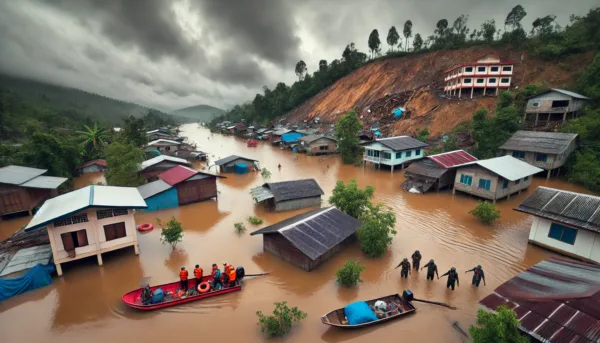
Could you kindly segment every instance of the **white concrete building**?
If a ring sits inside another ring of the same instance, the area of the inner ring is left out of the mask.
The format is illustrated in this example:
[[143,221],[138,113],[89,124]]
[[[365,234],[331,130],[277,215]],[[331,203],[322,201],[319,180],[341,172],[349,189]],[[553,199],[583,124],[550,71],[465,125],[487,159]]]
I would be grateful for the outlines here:
[[544,187],[539,187],[514,210],[534,215],[529,237],[530,243],[570,256],[600,264],[600,197]]
[[473,61],[454,66],[444,71],[445,75],[444,81],[445,83],[444,92],[448,95],[459,96],[468,96],[471,98],[475,95],[497,95],[501,89],[509,89],[511,84],[514,71],[514,61],[508,61],[504,60],[496,53],[492,52],[479,57]]
[[395,167],[402,169],[413,161],[418,160],[423,158],[425,154],[423,149],[429,145],[409,136],[396,136],[394,137],[382,138],[374,141],[362,143],[364,149],[363,157],[364,165],[368,162],[375,164],[380,168],[382,164],[389,166],[393,173]]
[[136,254],[139,254],[136,226],[133,214],[133,209],[140,209],[148,207],[136,188],[92,185],[46,201],[27,226],[26,231],[47,227],[55,265],[58,275],[62,275],[61,264],[67,262],[96,255],[99,265],[103,265],[101,253],[133,246]]

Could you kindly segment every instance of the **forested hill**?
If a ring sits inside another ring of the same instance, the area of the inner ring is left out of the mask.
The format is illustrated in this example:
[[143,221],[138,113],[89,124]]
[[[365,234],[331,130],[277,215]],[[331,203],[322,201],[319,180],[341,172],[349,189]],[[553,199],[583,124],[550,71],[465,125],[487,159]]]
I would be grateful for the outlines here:
[[224,114],[226,112],[223,110],[212,106],[206,105],[197,105],[179,109],[169,113],[180,117],[184,117],[191,120],[199,122],[207,122],[220,115]]

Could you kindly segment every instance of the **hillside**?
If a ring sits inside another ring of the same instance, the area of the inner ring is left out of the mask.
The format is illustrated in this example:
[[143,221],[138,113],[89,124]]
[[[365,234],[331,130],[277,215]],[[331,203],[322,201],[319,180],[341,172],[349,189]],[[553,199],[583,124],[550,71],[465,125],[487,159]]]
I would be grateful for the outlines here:
[[207,105],[197,105],[195,106],[187,107],[170,112],[170,114],[182,117],[198,122],[207,122],[211,120],[215,117],[223,114],[225,111],[221,109]]
[[[324,122],[332,122],[354,107],[366,124],[377,122],[390,124],[384,135],[410,134],[414,135],[417,130],[427,127],[433,136],[448,132],[456,125],[471,120],[474,110],[483,107],[490,109],[494,106],[497,98],[491,97],[458,100],[443,98],[443,71],[451,66],[470,61],[489,52],[497,52],[505,59],[516,60],[515,73],[512,84],[513,88],[532,83],[538,83],[546,87],[567,87],[573,83],[578,72],[582,71],[590,62],[592,54],[572,55],[569,60],[559,63],[532,58],[521,51],[498,49],[482,46],[476,46],[459,50],[437,51],[404,57],[380,60],[367,64],[344,77],[280,118],[292,124],[319,117]],[[403,105],[411,112],[410,118],[393,121],[391,109]],[[397,98],[393,106],[386,104],[386,93]]]

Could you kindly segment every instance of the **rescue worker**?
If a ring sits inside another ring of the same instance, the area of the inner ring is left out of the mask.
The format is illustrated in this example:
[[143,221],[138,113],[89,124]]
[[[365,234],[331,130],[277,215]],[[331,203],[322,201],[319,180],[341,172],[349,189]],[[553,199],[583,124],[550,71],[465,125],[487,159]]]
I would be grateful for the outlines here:
[[213,282],[213,286],[212,284],[213,289],[218,289],[222,288],[221,277],[222,277],[221,272],[218,268],[217,264],[213,264],[212,267],[212,272]]
[[195,267],[194,272],[193,270],[194,274],[196,283],[196,290],[202,281],[203,273],[203,269],[197,264]]
[[470,272],[474,272],[474,274],[472,280],[472,284],[478,287],[482,279],[484,283],[484,287],[486,285],[484,272],[481,265],[478,265],[472,269],[465,272],[466,273]]
[[400,264],[395,268],[402,267],[401,270],[400,276],[406,278],[408,277],[408,274],[410,274],[411,265],[407,258],[403,258],[402,262],[400,262]]
[[415,270],[419,271],[420,263],[422,256],[419,250],[416,250],[412,255],[411,257],[413,262],[413,267]]
[[151,289],[149,284],[148,283],[142,291],[141,295],[142,303],[145,304],[145,305],[150,303],[153,295],[153,293]]
[[434,274],[435,273],[437,277],[438,280],[439,278],[438,269],[436,264],[435,264],[433,259],[431,259],[428,263],[421,268],[422,269],[427,268],[427,280],[433,280]]
[[186,267],[181,267],[180,274],[180,281],[181,289],[185,291],[187,291],[188,287],[188,271],[184,268]]
[[223,263],[223,271],[221,279],[224,285],[229,283],[229,272],[232,267],[231,265],[227,263]]
[[455,288],[455,282],[459,287],[459,279],[458,274],[455,267],[452,267],[449,271],[442,275],[442,277],[443,277],[447,275],[448,277],[447,284],[447,288],[452,288],[453,291]]
[[232,266],[229,270],[228,274],[229,280],[229,287],[233,287],[236,286],[236,281],[237,277],[235,269]]

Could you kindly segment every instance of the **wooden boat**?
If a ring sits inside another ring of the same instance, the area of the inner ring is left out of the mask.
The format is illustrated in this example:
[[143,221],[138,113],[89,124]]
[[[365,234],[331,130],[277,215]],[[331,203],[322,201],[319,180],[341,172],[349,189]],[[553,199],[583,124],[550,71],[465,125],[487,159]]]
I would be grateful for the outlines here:
[[[171,291],[174,295],[170,298],[165,297],[165,301],[154,304],[142,304],[141,297],[142,288],[137,289],[127,293],[122,296],[122,300],[126,305],[135,309],[147,311],[155,310],[174,306],[204,299],[229,293],[240,291],[243,288],[239,284],[236,286],[223,288],[219,290],[211,290],[205,293],[201,293],[186,297],[178,297],[176,294],[176,290],[180,288],[180,281],[155,286],[151,287],[152,292],[161,287],[165,295]],[[188,279],[188,288],[192,290],[195,286],[195,279]],[[202,281],[212,282],[212,275],[202,277]]]
[[322,323],[328,325],[343,328],[359,328],[378,324],[400,318],[413,313],[417,310],[410,302],[403,299],[400,294],[394,294],[383,297],[366,301],[366,302],[370,307],[374,305],[376,301],[381,300],[387,303],[394,302],[403,312],[389,315],[385,318],[381,318],[376,321],[353,325],[348,325],[345,317],[344,308],[340,308],[330,312],[323,316],[321,318]]

